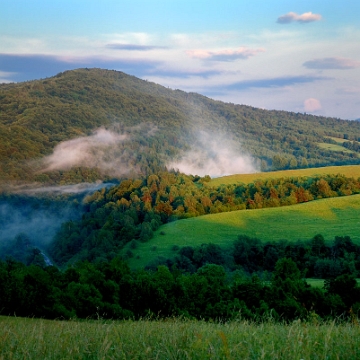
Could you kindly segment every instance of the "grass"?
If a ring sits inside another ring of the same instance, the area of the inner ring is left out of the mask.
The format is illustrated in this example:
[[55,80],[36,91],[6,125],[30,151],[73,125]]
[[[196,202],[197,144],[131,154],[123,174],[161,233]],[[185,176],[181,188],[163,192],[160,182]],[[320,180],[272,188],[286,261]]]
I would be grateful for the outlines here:
[[321,149],[330,150],[328,151],[333,151],[349,153],[355,153],[357,152],[348,149],[339,144],[320,143],[319,143],[317,144]]
[[338,143],[343,144],[345,142],[352,142],[352,141],[347,139],[334,137],[330,136],[325,136],[325,137],[333,140],[337,142]]
[[276,324],[268,320],[258,324],[241,320],[224,323],[208,323],[201,321],[190,321],[175,319],[149,321],[151,320],[111,322],[97,321],[50,321],[39,319],[28,319],[0,317],[0,359],[148,359],[272,359],[360,359],[360,328],[357,323],[340,323],[330,322],[318,323],[315,315],[313,321],[308,323],[297,321],[290,324]]
[[[306,281],[310,286],[319,288],[323,288],[325,280],[323,279],[311,278],[307,278]],[[357,279],[356,279],[358,284],[360,285],[360,278],[359,278]]]
[[[265,241],[277,241],[285,239],[291,241],[308,240],[317,234],[322,234],[327,241],[333,240],[335,236],[350,236],[354,242],[360,243],[360,195],[323,199],[291,206],[250,210],[243,210],[225,213],[207,215],[199,217],[176,221],[162,226],[154,235],[153,239],[146,243],[142,243],[133,251],[135,256],[129,260],[129,265],[134,268],[146,266],[151,260],[159,256],[171,259],[176,253],[173,249],[174,244],[180,247],[187,246],[197,246],[203,243],[215,243],[221,246],[229,246],[241,233]],[[156,251],[151,251],[151,247],[156,247]]]
[[313,287],[322,288],[323,288],[324,284],[324,281],[326,280],[322,279],[308,278],[307,277],[306,282]]
[[360,178],[360,165],[349,165],[347,166],[332,166],[328,167],[312,168],[291,170],[287,170],[268,172],[248,174],[239,174],[221,177],[212,179],[208,184],[210,186],[219,186],[223,184],[226,185],[239,183],[243,183],[248,184],[258,180],[298,177],[312,177],[318,175],[334,175],[341,174],[347,177]]

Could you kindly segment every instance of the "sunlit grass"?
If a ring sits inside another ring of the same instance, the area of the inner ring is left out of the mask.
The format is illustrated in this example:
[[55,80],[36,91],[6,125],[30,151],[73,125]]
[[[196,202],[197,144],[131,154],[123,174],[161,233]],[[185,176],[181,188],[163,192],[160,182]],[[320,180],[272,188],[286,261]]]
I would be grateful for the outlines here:
[[322,149],[329,150],[329,151],[333,151],[349,153],[355,153],[357,152],[348,149],[339,144],[321,143],[316,144]]
[[176,254],[173,250],[174,244],[180,247],[187,246],[198,246],[204,243],[215,243],[221,246],[228,246],[234,242],[241,233],[265,241],[272,241],[287,240],[291,241],[304,240],[309,240],[317,234],[322,234],[328,242],[334,240],[334,236],[350,236],[354,242],[360,243],[360,195],[351,196],[323,199],[291,206],[250,210],[245,210],[209,215],[177,221],[161,226],[149,242],[139,244],[138,248],[133,251],[135,256],[128,261],[131,267],[142,267],[146,265],[153,259],[159,256],[166,258],[171,258]]
[[329,136],[325,136],[325,137],[333,140],[336,141],[336,142],[341,144],[345,142],[350,142],[352,141],[347,139],[341,138],[340,138]]
[[360,178],[360,165],[350,165],[348,166],[332,166],[328,167],[314,168],[291,170],[287,170],[268,172],[248,174],[239,174],[221,177],[212,179],[208,184],[211,186],[215,186],[231,184],[242,183],[246,184],[251,183],[257,180],[276,179],[280,178],[303,177],[312,177],[316,175],[334,175],[341,174],[347,177]]
[[360,328],[357,324],[349,323],[334,324],[336,322],[317,323],[316,316],[311,324],[298,321],[289,324],[277,324],[267,321],[257,324],[240,320],[227,323],[208,323],[200,321],[188,321],[176,319],[170,319],[162,321],[125,321],[119,322],[89,321],[77,322],[53,321],[0,317],[0,359],[7,359],[204,359],[360,359]]

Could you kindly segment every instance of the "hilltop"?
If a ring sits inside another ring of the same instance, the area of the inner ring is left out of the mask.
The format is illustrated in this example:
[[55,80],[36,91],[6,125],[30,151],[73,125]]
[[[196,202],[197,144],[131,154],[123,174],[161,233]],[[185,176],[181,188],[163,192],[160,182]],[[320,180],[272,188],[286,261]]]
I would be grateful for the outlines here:
[[[205,163],[212,162],[215,167],[222,162],[221,175],[237,172],[245,172],[360,163],[359,154],[360,122],[281,111],[271,111],[216,101],[201,95],[167,88],[117,71],[94,69],[79,69],[58,74],[54,77],[22,83],[0,85],[0,180],[37,181],[41,183],[72,183],[117,177],[146,175],[178,166],[181,171],[188,168],[190,172],[216,172],[220,169],[200,168]],[[54,150],[60,152],[61,159],[70,159],[74,162],[59,163]],[[77,160],[73,160],[74,150],[82,154]]]

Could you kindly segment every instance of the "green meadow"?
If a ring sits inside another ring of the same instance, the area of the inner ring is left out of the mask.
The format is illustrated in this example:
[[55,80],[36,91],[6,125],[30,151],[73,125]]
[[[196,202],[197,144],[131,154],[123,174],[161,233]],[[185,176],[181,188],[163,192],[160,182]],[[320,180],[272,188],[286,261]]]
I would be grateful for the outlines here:
[[343,144],[345,142],[350,142],[352,141],[347,139],[335,137],[329,136],[325,136],[325,138],[328,138],[333,140],[340,144]]
[[[300,177],[313,177],[319,175],[334,175],[341,174],[347,177],[360,178],[360,165],[349,165],[347,166],[333,166],[316,168],[312,168],[292,170],[285,170],[279,171],[267,172],[248,174],[239,174],[221,177],[212,179],[208,184],[211,186],[216,186],[240,183],[248,184],[253,182],[257,180],[262,180],[283,178]],[[346,150],[345,148],[342,149]]]
[[356,152],[348,149],[339,144],[320,143],[319,143],[318,142],[318,146],[322,149],[323,149],[331,151],[343,152],[350,153],[355,153],[356,155]]
[[291,241],[304,240],[309,240],[317,234],[322,234],[326,241],[331,241],[336,236],[350,236],[355,243],[360,243],[360,195],[323,199],[290,206],[250,210],[243,210],[209,215],[172,222],[161,226],[159,230],[155,232],[153,239],[145,243],[140,243],[138,247],[133,250],[134,257],[129,260],[129,265],[134,268],[145,266],[153,259],[159,256],[167,258],[171,258],[176,254],[173,249],[175,244],[179,247],[188,246],[197,246],[203,243],[215,243],[221,246],[227,246],[237,239],[239,234],[244,234],[265,241],[274,241],[287,240]]
[[295,321],[289,324],[275,324],[270,320],[254,323],[242,320],[239,313],[239,320],[225,323],[216,323],[175,319],[158,320],[122,321],[50,321],[41,319],[0,317],[0,359],[148,359],[291,359],[360,359],[360,328],[354,318],[354,323],[319,322],[316,316],[308,322]]
[[[307,277],[306,281],[310,286],[318,288],[323,288],[324,286],[325,281],[324,279],[308,278]],[[359,278],[355,280],[357,280],[358,284],[360,284],[360,280]]]

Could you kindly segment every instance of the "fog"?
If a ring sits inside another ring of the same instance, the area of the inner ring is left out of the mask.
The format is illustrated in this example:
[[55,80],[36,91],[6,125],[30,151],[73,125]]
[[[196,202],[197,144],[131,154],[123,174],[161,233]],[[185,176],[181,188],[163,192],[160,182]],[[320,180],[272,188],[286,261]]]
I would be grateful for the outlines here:
[[[79,218],[82,212],[81,209],[83,200],[87,195],[103,188],[107,188],[117,185],[114,183],[81,183],[73,185],[38,187],[38,184],[28,184],[23,186],[11,187],[6,189],[13,194],[9,197],[5,197],[0,200],[0,246],[5,242],[13,239],[20,234],[24,234],[30,239],[32,244],[39,247],[46,246],[51,240],[63,222]],[[65,195],[62,200],[52,200],[61,194]],[[76,199],[76,207],[72,201]]]
[[1,224],[0,231],[0,248],[5,246],[17,236],[24,233],[30,241],[31,245],[43,248],[47,246],[51,241],[56,232],[60,227],[63,222],[76,218],[80,215],[70,205],[66,206],[54,206],[50,205],[37,207],[33,207],[31,204],[26,202],[26,199],[22,199],[16,204],[4,201],[0,203],[0,220]]
[[198,175],[202,176],[209,175],[212,177],[218,177],[228,175],[246,173],[252,173],[260,171],[255,164],[255,160],[249,155],[244,152],[238,142],[233,141],[230,136],[223,134],[211,134],[200,130],[196,135],[197,141],[191,146],[190,150],[183,154],[180,159],[172,161],[167,164],[168,168],[178,170],[186,174]]
[[12,193],[21,194],[31,195],[44,194],[48,193],[51,194],[87,194],[99,190],[103,188],[109,188],[118,184],[112,183],[105,183],[99,182],[97,183],[81,183],[69,185],[57,186],[51,186],[39,187],[38,184],[27,184],[26,186],[18,187],[12,187],[11,189]]
[[79,166],[92,168],[96,168],[105,173],[111,176],[122,176],[131,173],[139,173],[140,170],[134,162],[134,157],[136,157],[136,152],[131,148],[130,143],[134,136],[141,134],[142,137],[152,136],[157,130],[152,126],[139,126],[126,129],[125,133],[120,133],[114,129],[113,131],[102,128],[95,130],[93,134],[89,136],[84,136],[59,143],[54,149],[52,154],[42,159],[41,167],[41,172],[56,170],[65,170]]

